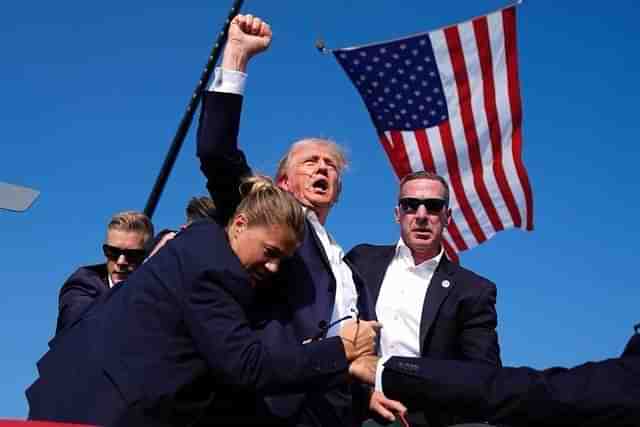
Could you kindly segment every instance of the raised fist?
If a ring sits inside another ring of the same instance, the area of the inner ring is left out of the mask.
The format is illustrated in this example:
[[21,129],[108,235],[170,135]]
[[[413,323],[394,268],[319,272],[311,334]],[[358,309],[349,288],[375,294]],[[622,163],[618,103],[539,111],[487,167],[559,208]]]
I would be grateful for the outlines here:
[[222,64],[223,68],[240,71],[244,71],[249,59],[256,54],[262,52],[268,48],[272,39],[272,33],[269,25],[257,17],[248,14],[246,15],[238,15],[234,17],[230,25]]

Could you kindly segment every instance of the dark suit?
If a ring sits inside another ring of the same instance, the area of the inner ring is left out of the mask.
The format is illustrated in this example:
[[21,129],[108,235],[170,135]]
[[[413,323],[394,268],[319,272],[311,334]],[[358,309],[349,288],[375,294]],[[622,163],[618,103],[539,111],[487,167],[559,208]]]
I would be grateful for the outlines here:
[[[336,281],[323,247],[308,221],[304,240],[292,258],[283,263],[277,277],[275,291],[265,296],[270,303],[260,305],[266,310],[256,315],[262,319],[261,326],[264,338],[270,342],[285,339],[297,342],[316,335],[320,330],[318,326],[330,320],[335,299]],[[207,186],[216,206],[217,221],[224,224],[232,215],[240,200],[238,189],[241,178],[251,174],[251,170],[242,151],[238,149],[237,139],[241,111],[242,97],[233,94],[206,92],[203,99],[203,108],[198,131],[198,156],[201,162],[201,168],[207,179]],[[348,387],[345,383],[334,393],[327,394],[319,393],[279,398],[270,398],[268,402],[273,414],[291,423],[295,423],[301,408],[305,407],[302,422],[313,425],[351,425],[351,398]],[[354,277],[359,296],[358,304],[362,318],[367,320],[370,309],[364,290],[358,277]]]
[[89,305],[109,289],[106,264],[98,264],[89,266],[81,267],[69,277],[62,287],[59,294],[59,312],[56,327],[56,334],[76,321]]
[[[497,316],[495,308],[496,296],[496,288],[493,283],[451,262],[443,255],[440,262],[433,275],[426,294],[421,315],[420,330],[420,356],[441,359],[473,360],[487,363],[493,366],[499,366],[501,362],[497,333],[495,329],[497,324]],[[387,270],[396,253],[396,246],[357,245],[345,256],[364,279],[372,300],[376,302]],[[433,409],[425,414],[430,426],[445,425],[453,422],[446,415],[437,415]],[[417,425],[425,422],[419,414],[411,414],[413,420],[412,425]]]
[[248,275],[229,247],[223,229],[209,221],[203,221],[190,226],[132,274],[124,285],[116,285],[99,304],[95,304],[77,323],[56,338],[51,349],[39,363],[40,377],[27,391],[30,408],[30,418],[104,425],[133,426],[180,426],[195,423],[207,406],[220,410],[212,412],[227,421],[224,403],[231,396],[241,396],[247,403],[255,393],[279,393],[326,387],[336,380],[342,381],[348,365],[340,339],[334,338],[308,344],[266,343],[253,331],[248,313],[253,313],[255,297]]
[[413,358],[395,357],[386,362],[382,378],[383,390],[388,397],[406,402],[410,405],[429,408],[440,407],[462,412],[471,417],[486,419],[493,423],[505,423],[517,426],[610,427],[640,427],[640,335],[636,334],[631,339],[621,357],[597,362],[589,362],[571,369],[553,368],[541,371],[525,367],[514,368],[510,367],[498,368],[480,363]]

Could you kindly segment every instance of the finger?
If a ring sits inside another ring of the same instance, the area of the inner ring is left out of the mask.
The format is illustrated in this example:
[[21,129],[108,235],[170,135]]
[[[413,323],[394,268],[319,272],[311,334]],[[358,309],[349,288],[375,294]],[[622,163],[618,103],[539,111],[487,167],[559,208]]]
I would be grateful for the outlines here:
[[247,32],[249,33],[251,32],[251,28],[253,24],[254,17],[250,14],[246,14],[245,17],[245,25],[243,29]]
[[373,401],[375,402],[372,402],[372,409],[384,418],[390,421],[394,421],[395,417],[393,413],[385,408],[382,404],[377,401]]
[[232,21],[232,24],[235,24],[238,25],[241,29],[244,25],[245,19],[246,19],[244,15],[239,15],[236,15]]
[[407,410],[407,409],[401,402],[389,399],[385,397],[382,397],[380,403],[390,410],[397,413],[401,413],[404,414]]
[[254,17],[251,27],[251,34],[255,35],[259,35],[260,31],[260,26],[261,28],[262,21],[260,18],[256,17]]
[[261,27],[260,36],[269,37],[269,39],[272,35],[272,33],[270,25],[264,22],[263,23]]

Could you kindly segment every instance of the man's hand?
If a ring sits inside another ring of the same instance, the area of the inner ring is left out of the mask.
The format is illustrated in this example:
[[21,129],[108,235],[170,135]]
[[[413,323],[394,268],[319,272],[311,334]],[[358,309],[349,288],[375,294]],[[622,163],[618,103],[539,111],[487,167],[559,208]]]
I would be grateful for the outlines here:
[[269,25],[257,17],[250,15],[237,15],[233,19],[230,25],[226,45],[222,62],[222,68],[229,70],[245,72],[249,59],[256,54],[262,52],[268,48],[272,39],[272,33]]
[[390,421],[395,421],[395,413],[404,417],[407,409],[403,404],[397,401],[389,399],[380,392],[374,391],[371,396],[369,404],[369,409],[384,418]]
[[360,382],[368,384],[374,385],[377,365],[379,357],[374,355],[367,355],[358,358],[351,363],[349,367],[349,374]]
[[371,355],[375,353],[376,338],[380,329],[383,325],[376,321],[364,321],[348,320],[342,327],[340,334],[344,347],[346,356],[350,362],[364,355]]

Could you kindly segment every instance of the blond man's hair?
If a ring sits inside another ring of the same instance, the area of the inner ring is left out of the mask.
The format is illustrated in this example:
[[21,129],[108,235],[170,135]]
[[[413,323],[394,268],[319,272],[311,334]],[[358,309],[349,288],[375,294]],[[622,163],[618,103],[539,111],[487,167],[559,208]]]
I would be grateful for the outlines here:
[[108,225],[108,230],[116,230],[130,232],[137,232],[143,234],[143,243],[145,243],[152,237],[154,232],[153,225],[148,217],[143,213],[135,211],[123,211],[113,215]]

